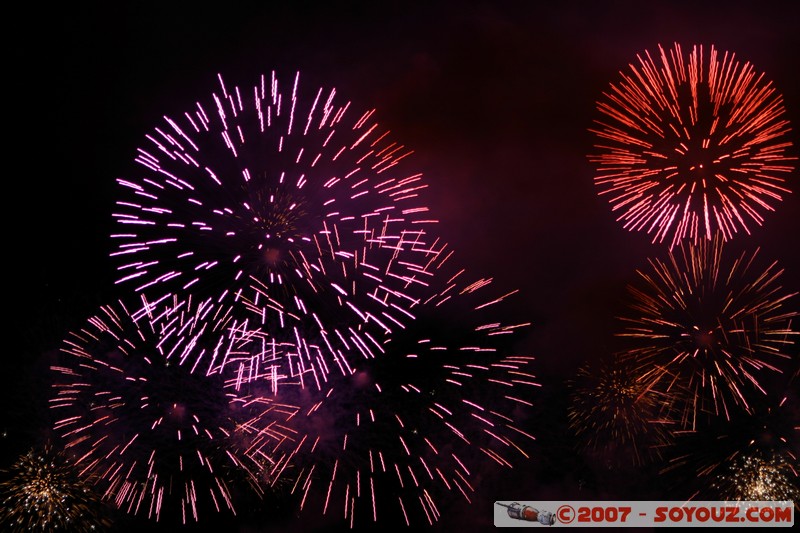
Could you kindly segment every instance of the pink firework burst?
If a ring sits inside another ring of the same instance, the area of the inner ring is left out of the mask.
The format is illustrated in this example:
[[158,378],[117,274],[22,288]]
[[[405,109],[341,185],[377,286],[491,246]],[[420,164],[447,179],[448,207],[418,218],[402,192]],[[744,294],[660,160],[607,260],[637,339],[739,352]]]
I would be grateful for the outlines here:
[[[488,467],[511,468],[528,458],[533,438],[527,422],[535,392],[539,385],[532,369],[533,357],[509,354],[512,337],[528,324],[502,324],[489,315],[493,305],[502,302],[506,296],[486,298],[491,279],[462,284],[458,282],[463,271],[442,284],[443,288],[417,310],[420,317],[373,348],[379,357],[368,357],[349,372],[333,374],[325,390],[307,386],[283,387],[276,394],[288,403],[303,406],[301,413],[287,422],[286,440],[272,440],[265,452],[280,468],[294,466],[295,492],[304,511],[339,516],[349,526],[389,519],[405,524],[437,522],[441,516],[440,504],[463,498],[469,503],[475,489],[476,475]],[[273,389],[271,373],[254,374],[250,363],[242,363],[244,370],[226,384],[238,393],[267,394]],[[298,349],[290,334],[287,344],[292,352]]]
[[596,151],[588,157],[596,168],[595,182],[601,195],[606,197],[626,229],[653,234],[653,242],[668,241],[670,248],[684,239],[710,238],[717,230],[728,240],[741,229],[748,233],[751,224],[762,225],[764,212],[771,211],[789,190],[784,179],[794,168],[795,157],[790,156],[790,127],[780,95],[763,74],[758,74],[750,63],[737,61],[734,53],[721,52],[714,47],[694,46],[688,55],[677,42],[670,50],[660,46],[656,58],[647,51],[603,95],[596,105],[600,116],[590,130],[597,136]]
[[139,148],[131,175],[118,179],[119,195],[113,216],[120,231],[111,236],[117,244],[111,256],[117,262],[118,282],[150,296],[189,290],[202,297],[251,289],[268,294],[279,306],[316,310],[317,320],[347,316],[349,323],[372,323],[382,332],[410,318],[407,308],[418,300],[415,292],[424,292],[432,274],[428,268],[439,253],[427,230],[435,224],[419,194],[427,187],[420,172],[408,166],[411,150],[390,139],[389,133],[375,119],[374,110],[359,112],[347,101],[342,102],[334,89],[305,90],[297,74],[284,86],[273,72],[244,89],[226,84],[220,75],[218,90],[181,115],[164,118],[164,123],[146,136],[146,144]]
[[204,514],[226,512],[235,513],[234,495],[239,485],[260,494],[269,475],[264,466],[271,462],[263,454],[262,440],[281,439],[279,422],[295,415],[298,409],[271,399],[224,391],[221,371],[229,352],[238,350],[242,341],[229,307],[209,300],[199,302],[166,298],[162,302],[147,303],[131,313],[123,303],[105,306],[79,330],[70,333],[64,341],[60,362],[52,366],[54,397],[49,401],[55,418],[54,428],[63,440],[65,450],[83,478],[91,479],[104,499],[132,514],[173,523],[199,521]]

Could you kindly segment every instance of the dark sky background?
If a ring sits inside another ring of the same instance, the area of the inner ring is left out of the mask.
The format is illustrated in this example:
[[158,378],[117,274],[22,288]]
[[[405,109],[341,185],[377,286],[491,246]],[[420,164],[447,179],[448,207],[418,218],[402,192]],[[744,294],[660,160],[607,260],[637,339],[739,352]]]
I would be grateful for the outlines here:
[[[574,453],[566,424],[564,383],[581,363],[610,354],[625,288],[649,257],[665,253],[645,235],[624,231],[595,189],[587,156],[594,140],[589,132],[598,96],[639,53],[673,43],[714,45],[763,71],[782,95],[792,128],[792,154],[798,155],[800,118],[800,3],[763,0],[748,2],[619,1],[577,2],[228,2],[141,6],[135,2],[62,3],[50,8],[25,6],[23,14],[6,19],[13,38],[6,48],[4,121],[6,126],[5,221],[5,352],[1,359],[0,469],[48,436],[48,360],[68,330],[81,325],[101,305],[116,299],[109,253],[115,179],[126,170],[144,136],[166,114],[181,112],[216,88],[216,73],[244,85],[274,68],[285,77],[299,69],[302,84],[331,87],[362,109],[376,107],[380,122],[415,152],[412,158],[429,183],[428,203],[441,222],[440,231],[473,274],[493,277],[500,289],[519,289],[512,314],[533,324],[517,351],[536,356],[542,384],[538,419],[529,425],[540,440],[532,462],[512,473],[486,472],[471,503],[454,502],[440,527],[491,527],[493,501],[639,498],[664,498],[667,490],[650,476],[615,476]],[[800,178],[795,170],[787,185],[793,190],[752,234],[737,237],[736,244],[780,263],[787,292],[800,291]],[[278,524],[241,525],[242,532],[310,527],[310,512],[297,519],[285,515]]]

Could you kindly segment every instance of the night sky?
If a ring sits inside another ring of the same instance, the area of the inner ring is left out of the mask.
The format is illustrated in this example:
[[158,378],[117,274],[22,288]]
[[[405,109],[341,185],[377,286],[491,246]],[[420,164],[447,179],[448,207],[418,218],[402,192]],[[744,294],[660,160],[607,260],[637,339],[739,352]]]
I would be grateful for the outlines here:
[[[670,483],[652,471],[612,472],[576,451],[566,422],[566,385],[580,364],[609,355],[615,348],[616,317],[625,307],[625,287],[651,256],[663,257],[667,248],[644,234],[625,231],[596,189],[588,156],[594,140],[590,131],[598,97],[640,53],[677,42],[688,48],[697,43],[731,52],[771,80],[782,95],[792,130],[792,156],[800,154],[800,80],[797,53],[800,48],[800,4],[764,0],[748,2],[619,1],[579,2],[237,2],[144,7],[135,2],[64,3],[51,7],[24,7],[23,14],[7,19],[13,38],[7,47],[4,117],[7,135],[5,186],[5,347],[1,370],[0,469],[50,435],[48,366],[63,337],[103,305],[120,298],[109,253],[116,178],[128,171],[138,146],[163,115],[180,113],[217,88],[217,73],[242,86],[275,69],[286,79],[299,70],[302,84],[329,87],[361,109],[376,108],[380,122],[413,151],[413,161],[430,185],[424,197],[440,222],[439,230],[474,276],[492,277],[500,293],[519,289],[507,316],[533,325],[518,341],[515,351],[534,356],[542,387],[535,414],[526,426],[538,439],[531,462],[510,472],[490,469],[482,475],[471,504],[459,499],[445,504],[440,528],[492,526],[493,501],[668,499]],[[791,191],[750,235],[738,234],[734,245],[780,263],[786,292],[800,291],[800,170],[786,180]],[[306,530],[319,524],[310,511],[295,518],[283,507],[266,517],[233,520],[226,530],[253,531]],[[800,296],[789,306],[800,311]]]

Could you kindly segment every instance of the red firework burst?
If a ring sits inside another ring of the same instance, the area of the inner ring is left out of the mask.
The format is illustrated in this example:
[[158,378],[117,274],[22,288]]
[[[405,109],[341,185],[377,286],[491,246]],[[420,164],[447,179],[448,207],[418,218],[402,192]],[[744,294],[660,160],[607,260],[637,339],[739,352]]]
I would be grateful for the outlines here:
[[588,157],[596,168],[595,182],[601,195],[606,196],[627,230],[653,233],[653,242],[669,240],[670,248],[684,239],[710,238],[718,230],[727,240],[741,229],[748,233],[750,223],[762,225],[764,212],[770,210],[788,192],[784,176],[793,170],[796,157],[788,156],[790,127],[780,94],[749,62],[736,61],[735,54],[695,45],[688,55],[676,44],[668,51],[660,46],[656,59],[647,50],[628,71],[620,73],[621,81],[611,85],[596,105],[600,115],[591,131],[598,137],[596,152]]

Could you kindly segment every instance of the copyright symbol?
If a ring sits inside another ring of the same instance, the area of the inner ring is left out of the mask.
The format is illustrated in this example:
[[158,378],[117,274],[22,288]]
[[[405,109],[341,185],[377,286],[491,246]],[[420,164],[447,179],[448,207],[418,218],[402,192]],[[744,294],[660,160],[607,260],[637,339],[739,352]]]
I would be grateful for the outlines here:
[[556,514],[557,518],[561,523],[568,524],[574,520],[575,516],[575,512],[574,508],[568,505],[562,505],[557,509]]

